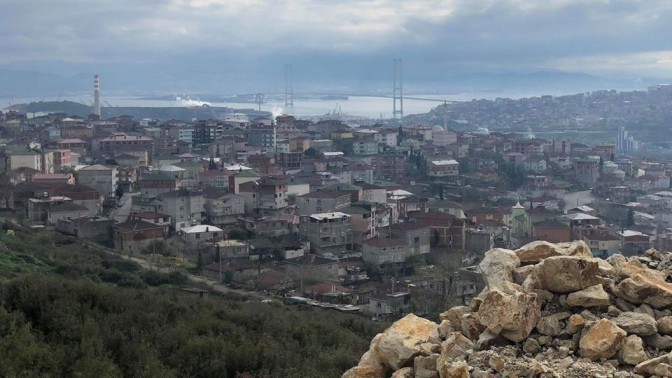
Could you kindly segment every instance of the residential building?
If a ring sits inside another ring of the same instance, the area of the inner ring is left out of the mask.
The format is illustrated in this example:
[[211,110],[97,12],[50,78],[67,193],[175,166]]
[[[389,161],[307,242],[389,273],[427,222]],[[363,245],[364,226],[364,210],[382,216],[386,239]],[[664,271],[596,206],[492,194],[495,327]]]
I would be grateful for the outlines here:
[[366,240],[362,243],[362,258],[366,263],[371,265],[377,269],[385,265],[392,264],[401,264],[411,256],[408,244],[405,239],[395,238],[376,237],[372,239]]
[[288,270],[299,280],[308,278],[327,281],[338,281],[339,264],[337,260],[332,260],[313,254],[309,254],[300,257],[292,258],[285,260],[285,263]]
[[83,217],[67,219],[59,219],[56,223],[55,227],[57,231],[66,234],[71,235],[81,240],[88,240],[98,242],[107,242],[112,240],[112,228],[114,224],[114,220],[109,218],[98,216],[83,216]]
[[406,223],[399,223],[391,225],[387,230],[389,234],[386,236],[399,238],[405,241],[409,248],[410,255],[420,255],[430,253],[430,227],[420,223],[408,222]]
[[317,213],[301,217],[300,228],[300,234],[308,240],[311,244],[312,248],[320,254],[327,253],[341,254],[351,247],[352,239],[352,229],[351,216],[341,212],[336,211],[327,213]]
[[207,247],[205,243],[212,239],[219,239],[224,237],[224,231],[220,228],[210,225],[196,225],[194,226],[181,228],[179,232],[181,242],[185,248],[194,249],[194,248],[198,249]]
[[180,189],[159,195],[158,200],[157,212],[168,214],[171,218],[171,228],[175,231],[180,231],[182,228],[201,224],[204,217],[205,194],[201,191],[185,189]]
[[36,183],[45,184],[52,184],[71,185],[75,185],[75,176],[71,173],[35,173],[33,176],[32,181]]
[[242,196],[230,193],[225,193],[218,190],[205,190],[205,203],[204,207],[207,219],[209,223],[216,225],[232,224],[236,222],[238,218],[244,216],[245,208],[244,197]]
[[386,316],[394,314],[402,314],[411,308],[411,295],[407,292],[395,292],[393,293],[372,295],[369,299],[369,311],[376,316]]
[[245,213],[268,214],[278,213],[287,207],[287,181],[283,178],[270,176],[264,177],[257,181],[245,182],[239,186],[239,194],[244,198],[245,204]]
[[618,233],[620,238],[621,246],[621,254],[628,256],[633,256],[642,255],[644,251],[648,250],[652,245],[651,236],[641,232],[630,230],[624,230]]
[[431,160],[427,162],[427,175],[431,177],[455,177],[459,175],[459,164],[456,160],[450,159],[448,160]]
[[144,150],[151,151],[153,147],[153,140],[151,137],[143,136],[128,135],[124,133],[114,133],[113,135],[99,139],[94,145],[97,150],[106,153],[119,153],[131,150]]
[[165,240],[165,234],[163,226],[137,220],[132,220],[117,224],[113,228],[113,238],[115,249],[121,252],[130,254],[131,255],[140,253],[144,249],[153,241],[161,241]]
[[150,223],[157,225],[164,226],[165,234],[168,235],[171,223],[171,219],[169,215],[155,212],[147,211],[141,212],[135,212],[130,215],[130,220],[144,221]]
[[9,158],[9,164],[11,169],[13,170],[24,167],[36,170],[42,173],[42,160],[40,154],[36,152],[32,151],[25,151],[21,152],[14,152],[10,153]]
[[271,147],[275,147],[276,139],[276,131],[274,126],[254,125],[246,130],[245,136],[247,144],[252,146]]
[[47,211],[48,214],[47,219],[48,224],[53,225],[57,224],[58,220],[66,220],[93,215],[89,209],[81,205],[76,204],[71,202],[66,202],[50,207]]
[[349,206],[352,201],[352,196],[350,192],[337,190],[319,190],[314,192],[313,192],[296,197],[297,214],[303,216],[318,213],[339,211],[339,210]]
[[156,173],[150,174],[139,179],[138,183],[140,190],[142,196],[148,198],[155,198],[161,194],[176,190],[179,188],[179,180],[164,173]]
[[93,188],[105,197],[108,197],[114,195],[118,183],[117,166],[108,166],[97,164],[96,165],[88,166],[81,169],[77,172],[77,183]]
[[357,138],[353,143],[353,153],[356,155],[363,155],[365,156],[370,155],[374,155],[378,153],[378,142],[375,141],[373,137],[369,138]]
[[553,243],[568,242],[572,240],[570,227],[566,224],[555,220],[547,220],[532,224],[532,235],[534,239],[547,241]]

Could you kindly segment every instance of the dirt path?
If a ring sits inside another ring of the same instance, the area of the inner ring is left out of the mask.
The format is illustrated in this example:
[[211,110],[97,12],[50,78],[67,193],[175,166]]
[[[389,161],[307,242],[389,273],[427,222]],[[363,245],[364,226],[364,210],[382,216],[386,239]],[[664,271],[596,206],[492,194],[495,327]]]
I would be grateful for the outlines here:
[[100,246],[92,244],[91,245],[78,241],[83,245],[97,248],[103,251],[104,253],[118,257],[125,260],[131,261],[137,264],[145,270],[152,270],[164,273],[170,273],[174,271],[178,271],[186,275],[191,281],[205,284],[212,290],[221,293],[233,293],[244,296],[261,300],[268,297],[256,292],[237,289],[234,289],[220,283],[215,280],[201,276],[185,272],[174,268],[166,267],[160,267],[146,260],[118,253],[114,250],[106,248],[100,249]]

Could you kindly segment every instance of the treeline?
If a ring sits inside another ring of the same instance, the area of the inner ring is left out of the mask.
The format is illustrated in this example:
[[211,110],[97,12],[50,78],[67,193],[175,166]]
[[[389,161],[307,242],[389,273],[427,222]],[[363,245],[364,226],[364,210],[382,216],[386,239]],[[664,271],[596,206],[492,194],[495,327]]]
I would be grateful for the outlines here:
[[[62,376],[85,377],[215,377],[247,378],[252,377],[337,377],[356,362],[372,337],[385,326],[357,316],[316,309],[301,310],[278,303],[263,303],[236,296],[196,298],[173,288],[183,277],[139,270],[135,264],[106,257],[95,251],[83,250],[79,244],[57,246],[49,242],[40,247],[36,237],[23,233],[13,238],[1,235],[0,255],[31,256],[42,268],[28,272],[10,272],[0,279],[0,352],[0,377],[49,377]],[[34,254],[27,250],[35,246]],[[12,263],[12,270],[20,265]]]

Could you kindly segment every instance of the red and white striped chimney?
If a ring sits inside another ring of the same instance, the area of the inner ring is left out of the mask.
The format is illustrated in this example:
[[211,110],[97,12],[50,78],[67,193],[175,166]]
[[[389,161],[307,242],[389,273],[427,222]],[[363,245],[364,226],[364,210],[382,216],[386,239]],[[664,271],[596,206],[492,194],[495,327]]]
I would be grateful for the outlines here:
[[100,95],[100,84],[99,75],[97,74],[95,75],[94,76],[94,114],[98,116],[99,117],[101,116]]

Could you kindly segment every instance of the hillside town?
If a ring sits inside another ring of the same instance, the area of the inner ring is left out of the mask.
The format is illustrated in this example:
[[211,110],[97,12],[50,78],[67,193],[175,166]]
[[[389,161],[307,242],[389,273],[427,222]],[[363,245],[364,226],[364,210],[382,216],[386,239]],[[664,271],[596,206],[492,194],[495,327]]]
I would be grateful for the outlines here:
[[417,314],[441,311],[447,303],[467,303],[485,284],[477,268],[485,252],[495,247],[514,249],[539,239],[554,243],[584,240],[595,256],[606,258],[614,254],[639,255],[651,248],[672,250],[672,164],[662,160],[636,158],[616,143],[593,145],[568,140],[532,138],[526,134],[457,132],[444,125],[386,123],[355,127],[338,120],[308,121],[285,115],[256,117],[233,113],[223,120],[163,121],[122,116],[108,119],[72,117],[62,113],[35,116],[9,110],[0,116],[0,206],[5,217],[14,217],[27,226],[51,228],[82,240],[103,244],[125,255],[150,259],[159,256],[163,262],[186,267],[236,288],[287,294],[296,300],[340,306],[344,310],[364,310],[380,317],[412,310]]

